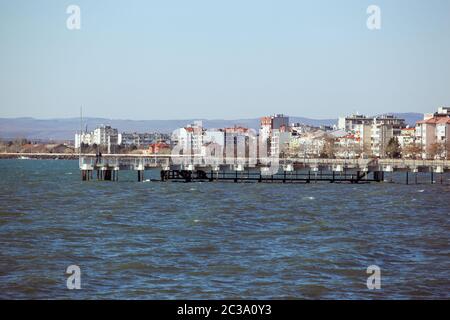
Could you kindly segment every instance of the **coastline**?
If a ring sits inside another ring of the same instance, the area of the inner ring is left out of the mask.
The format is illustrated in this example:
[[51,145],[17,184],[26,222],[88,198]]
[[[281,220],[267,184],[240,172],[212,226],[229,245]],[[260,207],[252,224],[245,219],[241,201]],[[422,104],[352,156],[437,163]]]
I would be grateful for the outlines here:
[[0,153],[0,159],[12,159],[35,160],[78,160],[79,156],[78,154],[74,154],[54,153]]

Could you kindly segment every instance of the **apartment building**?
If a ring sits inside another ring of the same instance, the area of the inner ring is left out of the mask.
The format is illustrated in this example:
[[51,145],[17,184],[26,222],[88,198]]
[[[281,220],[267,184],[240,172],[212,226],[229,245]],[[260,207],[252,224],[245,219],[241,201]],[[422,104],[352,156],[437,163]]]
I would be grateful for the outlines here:
[[354,135],[356,139],[360,142],[360,146],[364,154],[379,157],[384,157],[386,154],[386,147],[392,137],[399,137],[402,129],[406,127],[404,119],[398,118],[392,115],[384,115],[372,117],[368,117],[364,115],[352,115],[347,117],[340,117],[338,121],[338,128],[344,130],[350,134]]
[[92,132],[84,132],[75,134],[75,148],[79,148],[81,143],[89,145],[105,146],[109,148],[114,145],[119,145],[119,137],[118,130],[109,126],[103,125],[98,127]]
[[177,152],[184,154],[197,155],[201,154],[201,148],[203,144],[203,136],[204,130],[200,122],[196,122],[185,127],[175,130],[172,136],[172,140],[177,149]]
[[424,116],[424,120],[417,122],[415,130],[417,143],[419,144],[422,150],[422,158],[448,158],[450,154],[450,107],[440,107],[437,112],[431,115],[426,113]]
[[132,146],[148,148],[152,144],[163,141],[169,140],[169,135],[160,133],[128,133],[124,132],[119,135],[118,144],[125,146]]

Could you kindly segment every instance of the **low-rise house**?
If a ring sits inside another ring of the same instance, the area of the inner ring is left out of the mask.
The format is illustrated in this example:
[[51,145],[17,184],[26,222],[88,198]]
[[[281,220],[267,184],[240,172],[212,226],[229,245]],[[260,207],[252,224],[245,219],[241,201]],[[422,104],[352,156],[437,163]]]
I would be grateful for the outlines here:
[[171,150],[171,149],[170,145],[164,142],[159,142],[155,143],[151,143],[149,146],[149,153],[154,154],[169,154]]
[[344,136],[336,137],[336,152],[335,154],[336,158],[349,159],[353,159],[361,157],[363,154],[363,150],[360,142],[360,138],[354,134],[348,134]]
[[309,132],[300,136],[292,136],[289,142],[289,155],[294,157],[315,158],[320,157],[325,145],[327,139],[331,136],[325,132],[321,130],[314,130],[316,131]]

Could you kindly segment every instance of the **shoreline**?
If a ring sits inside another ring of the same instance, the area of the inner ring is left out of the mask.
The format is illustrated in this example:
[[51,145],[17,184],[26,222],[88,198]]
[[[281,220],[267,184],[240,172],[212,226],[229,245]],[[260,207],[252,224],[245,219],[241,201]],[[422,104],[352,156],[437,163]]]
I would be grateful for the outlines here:
[[0,159],[12,159],[35,160],[78,160],[79,156],[78,154],[72,154],[52,153],[0,153]]

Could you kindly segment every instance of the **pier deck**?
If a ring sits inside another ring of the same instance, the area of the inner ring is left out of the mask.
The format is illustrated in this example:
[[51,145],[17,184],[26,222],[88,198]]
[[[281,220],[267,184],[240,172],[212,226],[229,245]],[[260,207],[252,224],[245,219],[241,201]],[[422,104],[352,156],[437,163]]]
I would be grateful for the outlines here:
[[[143,181],[145,170],[157,168],[161,169],[161,181],[182,181],[186,182],[203,181],[259,182],[272,183],[307,183],[323,181],[333,183],[345,182],[350,183],[384,182],[384,172],[405,172],[408,185],[410,173],[426,172],[430,174],[432,184],[436,174],[443,174],[450,171],[450,160],[375,159],[326,159],[286,158],[280,159],[266,158],[250,161],[245,158],[218,159],[187,156],[159,155],[137,155],[107,154],[99,158],[91,154],[84,154],[78,159],[83,181],[93,179],[93,172],[97,172],[97,179],[116,181],[120,170],[133,170],[137,172],[138,181]],[[275,172],[269,169],[277,167]]]

